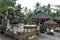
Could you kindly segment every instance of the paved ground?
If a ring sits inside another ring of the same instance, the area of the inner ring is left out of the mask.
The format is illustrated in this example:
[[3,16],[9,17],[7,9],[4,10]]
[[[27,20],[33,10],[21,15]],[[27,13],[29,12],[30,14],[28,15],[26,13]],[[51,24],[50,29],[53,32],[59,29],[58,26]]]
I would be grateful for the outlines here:
[[[60,40],[60,33],[58,33],[54,32],[55,35],[54,36],[45,34],[40,34],[39,37],[38,37],[33,40]],[[0,40],[15,40],[12,38],[8,37],[1,34],[0,35]]]
[[35,40],[60,40],[60,33],[55,33],[57,32],[53,33],[56,34],[54,36],[45,34],[40,34],[38,38]]
[[2,34],[0,34],[0,40],[15,40],[13,38],[5,36]]

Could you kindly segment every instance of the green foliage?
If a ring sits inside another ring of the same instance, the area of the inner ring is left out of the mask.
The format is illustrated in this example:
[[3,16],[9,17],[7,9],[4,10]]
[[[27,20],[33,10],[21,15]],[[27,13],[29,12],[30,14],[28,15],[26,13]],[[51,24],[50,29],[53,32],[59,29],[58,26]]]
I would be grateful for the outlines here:
[[[0,13],[1,15],[3,11],[4,13],[4,10],[8,9],[9,6],[13,6],[12,3],[14,3],[10,0],[0,0]],[[17,0],[15,0],[15,1],[16,1]]]
[[20,13],[23,8],[22,9],[21,4],[18,4],[16,7],[18,13]]
[[35,8],[36,6],[37,11],[40,5],[39,2],[37,2]]
[[51,12],[50,17],[52,20],[55,16],[56,18],[56,13],[52,13]]
[[56,12],[56,16],[60,16],[60,10]]
[[22,13],[20,13],[19,16],[20,18],[24,19],[25,17],[26,16]]
[[27,20],[31,20],[30,19],[32,15],[32,13],[27,13],[26,18]]
[[29,11],[26,15],[26,19],[31,20],[32,20],[32,18],[36,16],[37,14],[38,16],[38,12],[42,11],[40,10],[41,8],[40,3],[38,1],[35,6],[33,7],[35,7],[34,11],[29,10]]
[[39,2],[37,2],[34,7],[35,7],[34,13],[35,12],[36,13],[40,8],[41,10],[41,6]]
[[11,4],[10,0],[3,0],[1,1],[0,2],[0,9],[3,13],[3,10],[5,10],[9,7],[7,6],[11,6],[10,2]]
[[16,16],[19,16],[22,20],[25,16],[23,12],[22,14],[22,9],[23,9],[21,5],[22,4],[18,4],[18,6],[17,4],[15,8],[16,8],[15,14],[16,12]]
[[2,16],[3,15],[0,11],[0,16]]
[[55,17],[60,16],[60,10],[56,12],[51,12],[49,16],[53,19]]

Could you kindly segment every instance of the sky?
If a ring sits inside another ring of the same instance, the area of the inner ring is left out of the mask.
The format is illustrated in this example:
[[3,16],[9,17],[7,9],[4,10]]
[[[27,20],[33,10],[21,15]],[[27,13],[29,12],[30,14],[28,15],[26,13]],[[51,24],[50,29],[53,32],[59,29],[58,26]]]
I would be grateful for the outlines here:
[[34,9],[33,5],[34,7],[37,2],[41,3],[41,5],[45,5],[49,4],[54,5],[60,5],[60,0],[17,0],[16,4],[17,3],[18,5],[18,3],[22,5],[22,7],[27,7],[29,9],[33,10]]

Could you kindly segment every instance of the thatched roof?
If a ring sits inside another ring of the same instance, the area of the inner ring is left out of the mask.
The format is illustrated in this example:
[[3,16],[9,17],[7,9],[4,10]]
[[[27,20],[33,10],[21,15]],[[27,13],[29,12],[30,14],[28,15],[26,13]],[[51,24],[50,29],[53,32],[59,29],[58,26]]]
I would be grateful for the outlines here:
[[49,21],[45,21],[44,24],[58,24],[56,22],[52,20],[47,20]]
[[60,16],[56,17],[55,16],[54,20],[60,20]]
[[47,13],[43,12],[40,13],[33,18],[45,19],[50,19],[49,15]]

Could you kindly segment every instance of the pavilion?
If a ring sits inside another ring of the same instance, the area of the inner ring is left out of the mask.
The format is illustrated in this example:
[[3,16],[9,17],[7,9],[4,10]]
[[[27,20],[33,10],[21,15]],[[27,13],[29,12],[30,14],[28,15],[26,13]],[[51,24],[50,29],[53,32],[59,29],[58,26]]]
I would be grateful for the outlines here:
[[38,13],[38,15],[37,15],[32,19],[37,23],[44,24],[42,23],[50,19],[49,15],[45,12],[40,12],[42,13]]
[[59,28],[60,26],[60,16],[56,17],[55,16],[54,21],[58,22],[57,23]]
[[49,21],[45,21],[44,24],[45,25],[47,26],[45,27],[56,27],[57,25],[57,23],[53,20],[47,20]]

